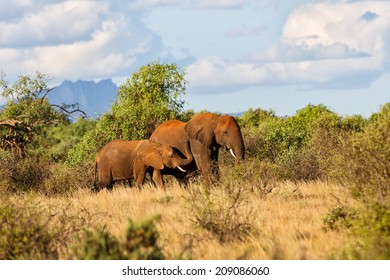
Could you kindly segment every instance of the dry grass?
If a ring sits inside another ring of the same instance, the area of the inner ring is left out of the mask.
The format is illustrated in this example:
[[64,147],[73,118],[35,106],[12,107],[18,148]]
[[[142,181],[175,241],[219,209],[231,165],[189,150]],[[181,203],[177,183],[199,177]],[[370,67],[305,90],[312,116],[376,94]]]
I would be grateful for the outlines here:
[[[323,182],[315,182],[294,184],[290,182],[280,183],[267,197],[262,197],[253,192],[246,193],[247,203],[241,211],[247,213],[251,211],[252,225],[255,230],[244,241],[236,240],[222,243],[209,232],[194,223],[193,210],[189,204],[190,192],[176,184],[169,185],[166,191],[160,190],[148,185],[141,189],[117,186],[110,192],[104,190],[99,193],[92,193],[86,190],[79,190],[73,197],[64,197],[50,198],[38,195],[28,198],[38,203],[65,210],[69,216],[76,216],[82,211],[89,213],[90,223],[97,227],[103,227],[113,235],[120,238],[124,238],[128,218],[137,220],[154,215],[161,215],[161,220],[157,225],[157,229],[160,235],[159,241],[166,257],[170,259],[182,258],[203,259],[328,259],[337,256],[338,250],[342,249],[349,236],[342,232],[326,232],[322,230],[324,216],[335,207],[343,205],[349,206],[355,203],[346,190],[334,184]],[[70,252],[66,251],[60,258],[71,258]],[[201,188],[199,184],[192,184],[190,188]],[[220,189],[216,188],[211,191],[218,193]]]

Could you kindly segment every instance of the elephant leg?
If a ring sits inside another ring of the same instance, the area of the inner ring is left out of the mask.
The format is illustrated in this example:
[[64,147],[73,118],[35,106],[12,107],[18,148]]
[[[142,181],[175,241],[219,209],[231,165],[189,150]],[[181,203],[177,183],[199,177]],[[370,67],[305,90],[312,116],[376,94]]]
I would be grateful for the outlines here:
[[218,163],[219,147],[214,147],[211,153],[211,172],[212,174],[218,182],[220,179],[220,172]]
[[145,165],[144,165],[139,162],[134,166],[134,174],[133,174],[135,181],[136,186],[139,187],[143,184],[145,177],[146,169],[147,169]]
[[164,184],[161,172],[162,171],[158,169],[154,169],[153,174],[153,175],[152,179],[155,185],[159,188],[164,188]]
[[211,174],[211,159],[210,161],[211,154],[211,150],[210,150],[203,145],[200,141],[191,138],[190,142],[191,146],[191,150],[197,166],[201,173],[206,184],[206,185],[210,186],[212,185]]
[[139,187],[143,184],[145,176],[143,175],[139,175],[141,176],[137,176],[135,179],[135,184],[138,188]]
[[113,186],[113,179],[110,171],[104,172],[105,171],[100,172],[99,170],[98,180],[97,184],[95,186],[95,191],[99,191],[103,189],[103,188],[107,188],[108,190],[112,190]]

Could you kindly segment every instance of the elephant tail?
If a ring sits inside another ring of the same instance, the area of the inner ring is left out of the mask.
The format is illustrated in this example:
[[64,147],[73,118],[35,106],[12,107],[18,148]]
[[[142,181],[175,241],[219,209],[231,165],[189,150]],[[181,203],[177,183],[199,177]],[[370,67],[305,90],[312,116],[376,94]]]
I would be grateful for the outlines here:
[[94,187],[98,186],[97,185],[97,181],[98,165],[97,160],[95,160],[94,165]]

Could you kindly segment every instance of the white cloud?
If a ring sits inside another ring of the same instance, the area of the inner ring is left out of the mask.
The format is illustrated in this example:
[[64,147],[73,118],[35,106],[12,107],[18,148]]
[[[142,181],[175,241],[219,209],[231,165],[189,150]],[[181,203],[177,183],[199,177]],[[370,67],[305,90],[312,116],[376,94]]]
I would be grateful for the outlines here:
[[241,7],[245,4],[245,0],[192,0],[189,5],[191,8],[196,9],[232,9]]
[[153,57],[157,58],[162,49],[160,38],[148,29],[136,11],[130,12],[121,9],[128,3],[117,1],[120,7],[111,5],[112,1],[63,1],[59,4],[43,3],[41,9],[37,10],[33,7],[29,9],[25,7],[19,11],[19,15],[11,22],[0,22],[0,29],[8,31],[0,33],[0,70],[4,71],[10,79],[15,79],[18,75],[30,74],[38,71],[49,74],[62,79],[93,79],[124,75],[128,75],[132,68],[146,62],[141,60],[148,56],[148,61]]
[[145,9],[159,7],[171,6],[180,4],[183,1],[179,0],[135,0],[129,4],[129,7],[132,9]]
[[48,4],[43,6],[41,10],[35,13],[25,13],[19,21],[14,21],[0,22],[0,45],[5,46],[22,47],[39,44],[56,44],[70,42],[82,39],[86,39],[100,21],[99,15],[107,11],[108,5],[102,2],[98,6],[95,2],[87,1],[67,1],[62,3]]
[[[306,5],[293,11],[290,15],[283,31],[283,41],[290,45],[309,49],[317,45],[331,45],[337,43],[344,44],[355,50],[370,53],[378,52],[383,50],[385,42],[384,37],[390,29],[390,3],[375,1],[360,1],[353,3],[343,3],[339,4],[325,3],[321,3]],[[368,20],[364,16],[368,14],[376,14],[375,18]]]
[[329,2],[304,5],[293,11],[289,16],[285,24],[280,44],[265,50],[256,51],[241,62],[229,62],[220,57],[211,57],[200,59],[187,68],[190,86],[224,88],[231,86],[242,86],[284,84],[303,84],[318,87],[355,87],[355,83],[368,85],[386,70],[386,66],[389,65],[390,35],[390,3],[381,1],[361,1],[346,3],[333,3]]

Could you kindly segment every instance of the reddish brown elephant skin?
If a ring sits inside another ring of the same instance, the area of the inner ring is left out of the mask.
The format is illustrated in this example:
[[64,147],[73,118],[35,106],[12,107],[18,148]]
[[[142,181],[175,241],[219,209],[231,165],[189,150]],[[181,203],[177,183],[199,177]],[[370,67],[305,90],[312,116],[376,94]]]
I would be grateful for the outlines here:
[[[170,145],[158,143],[148,140],[127,141],[125,140],[113,140],[104,146],[99,152],[96,157],[95,164],[95,172],[97,172],[98,182],[99,188],[104,187],[111,189],[115,181],[134,179],[137,185],[143,184],[146,170],[149,166],[155,170],[160,170],[165,167],[174,168],[178,167],[179,163],[182,159]],[[156,174],[153,178],[154,183],[159,187],[163,187],[163,179]]]
[[220,147],[227,147],[238,161],[244,159],[244,143],[240,129],[238,124],[234,117],[227,115],[221,115],[209,113],[201,113],[193,117],[190,121],[186,123],[176,120],[167,121],[160,125],[153,133],[150,139],[157,142],[168,144],[178,149],[188,160],[182,166],[189,171],[194,166],[200,170],[206,183],[212,185],[211,176],[211,172],[215,173],[218,179],[219,175],[217,162]]

